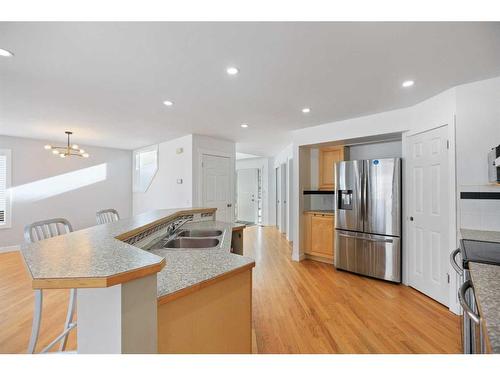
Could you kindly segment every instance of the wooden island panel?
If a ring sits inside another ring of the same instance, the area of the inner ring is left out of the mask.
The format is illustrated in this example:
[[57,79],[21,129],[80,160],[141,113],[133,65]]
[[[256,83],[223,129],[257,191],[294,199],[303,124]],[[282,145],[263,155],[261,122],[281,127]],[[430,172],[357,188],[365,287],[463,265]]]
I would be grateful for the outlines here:
[[194,292],[158,305],[158,353],[171,354],[226,354],[233,353],[248,354],[252,353],[252,268],[244,268],[241,272],[233,273],[231,277],[226,277]]

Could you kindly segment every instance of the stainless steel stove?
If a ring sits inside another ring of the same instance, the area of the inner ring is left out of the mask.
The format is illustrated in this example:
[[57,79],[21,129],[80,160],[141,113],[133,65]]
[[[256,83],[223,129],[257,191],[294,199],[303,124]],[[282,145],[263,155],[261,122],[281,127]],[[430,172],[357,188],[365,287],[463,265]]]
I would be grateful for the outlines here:
[[[481,324],[481,318],[476,303],[472,281],[470,276],[469,265],[470,262],[498,265],[500,266],[500,243],[483,241],[469,240],[465,239],[460,241],[460,248],[454,251],[451,255],[451,263],[453,267],[462,279],[462,285],[459,290],[459,299],[463,310],[462,321],[462,343],[464,354],[479,354],[485,352],[485,341],[483,335]],[[459,253],[461,260],[460,265],[457,263],[456,258]]]

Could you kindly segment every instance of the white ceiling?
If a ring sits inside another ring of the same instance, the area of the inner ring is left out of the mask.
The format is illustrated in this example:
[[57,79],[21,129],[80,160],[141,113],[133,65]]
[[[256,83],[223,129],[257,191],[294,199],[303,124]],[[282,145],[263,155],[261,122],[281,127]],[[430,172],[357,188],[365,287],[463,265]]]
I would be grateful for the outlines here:
[[[291,141],[291,130],[411,105],[458,84],[500,75],[500,23],[21,23],[1,22],[0,27],[0,47],[12,51],[16,57],[0,59],[0,134],[63,141],[66,129],[75,131],[74,141],[78,143],[132,149],[190,133],[210,135],[235,140],[239,152],[271,156]],[[232,64],[240,69],[239,76],[229,77],[224,70]],[[415,79],[416,85],[409,89],[401,89],[401,82],[406,79]],[[167,108],[161,102],[167,98],[176,104]],[[304,115],[300,109],[311,106],[311,113]],[[240,123],[248,123],[250,128],[242,129]]]

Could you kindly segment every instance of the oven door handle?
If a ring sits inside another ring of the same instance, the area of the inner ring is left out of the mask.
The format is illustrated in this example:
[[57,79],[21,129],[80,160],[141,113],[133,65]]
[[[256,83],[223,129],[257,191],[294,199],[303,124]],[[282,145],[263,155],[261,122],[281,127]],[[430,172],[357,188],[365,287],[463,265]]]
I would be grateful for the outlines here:
[[463,275],[463,269],[461,268],[460,267],[456,261],[456,257],[460,252],[460,248],[459,248],[455,250],[450,254],[450,261],[451,265],[456,272],[461,276]]
[[480,324],[480,316],[475,313],[472,309],[467,303],[466,298],[466,294],[467,290],[471,288],[473,289],[473,286],[471,280],[466,280],[459,289],[458,294],[459,302],[463,309],[465,314],[467,314],[470,318],[472,320],[477,324]]

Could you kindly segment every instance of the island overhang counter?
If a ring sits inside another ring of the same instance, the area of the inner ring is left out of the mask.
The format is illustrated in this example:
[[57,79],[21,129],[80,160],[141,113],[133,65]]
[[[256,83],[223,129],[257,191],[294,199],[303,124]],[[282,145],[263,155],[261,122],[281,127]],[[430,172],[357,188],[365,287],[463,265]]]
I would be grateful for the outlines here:
[[[22,245],[21,250],[34,289],[78,289],[77,315],[78,319],[78,353],[235,352],[249,352],[251,348],[251,273],[255,264],[252,259],[231,253],[233,230],[242,231],[241,226],[230,223],[216,222],[214,208],[185,208],[153,211],[115,222],[96,226],[39,242]],[[220,243],[216,248],[142,250],[140,245],[144,238],[180,219],[184,219],[183,228],[216,228],[221,230]],[[244,325],[241,330],[236,329],[231,337],[222,337],[212,345],[204,345],[205,335],[213,335],[212,328],[227,317],[229,311],[240,315],[231,320],[237,325]],[[186,332],[193,324],[206,326],[205,332]],[[214,306],[214,298],[218,307],[209,313],[205,305]],[[182,311],[187,308],[191,309],[189,315]],[[172,318],[178,313],[177,324]]]

